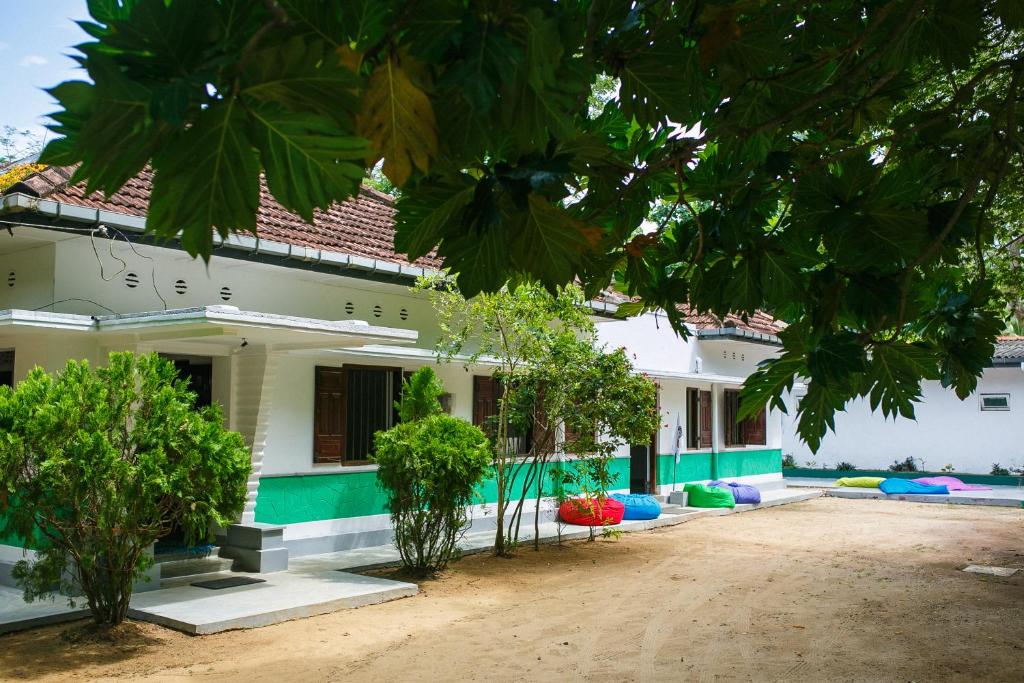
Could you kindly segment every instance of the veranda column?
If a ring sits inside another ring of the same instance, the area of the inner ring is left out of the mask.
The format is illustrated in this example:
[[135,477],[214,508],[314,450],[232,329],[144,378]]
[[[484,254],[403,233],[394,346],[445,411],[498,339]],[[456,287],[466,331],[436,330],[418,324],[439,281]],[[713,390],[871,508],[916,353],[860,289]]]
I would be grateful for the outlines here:
[[718,384],[712,384],[711,388],[712,436],[711,475],[713,480],[718,478],[718,468],[719,454],[722,449],[722,442],[723,438],[721,402],[722,400],[722,386]]
[[247,498],[240,520],[243,525],[255,523],[255,511],[260,477],[265,453],[267,432],[276,378],[278,356],[271,348],[250,346],[238,351],[233,357],[232,378],[233,393],[231,404],[232,428],[240,432],[251,450],[252,469],[247,484]]

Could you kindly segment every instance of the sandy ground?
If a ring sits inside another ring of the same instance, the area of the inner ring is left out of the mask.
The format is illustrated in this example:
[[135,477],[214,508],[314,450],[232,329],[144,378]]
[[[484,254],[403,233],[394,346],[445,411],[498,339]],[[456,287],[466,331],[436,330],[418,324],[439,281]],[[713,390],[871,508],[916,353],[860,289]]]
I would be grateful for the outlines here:
[[725,518],[705,518],[676,527],[608,540],[526,551],[511,561],[476,555],[460,562],[442,578],[425,584],[419,597],[257,629],[193,638],[147,624],[118,644],[67,643],[59,626],[0,637],[0,678],[31,680],[123,680],[282,681],[333,680],[376,681],[431,680],[591,680],[1014,681],[1024,680],[1024,574],[1005,579],[958,572],[968,562],[1024,568],[1024,510],[824,498]]

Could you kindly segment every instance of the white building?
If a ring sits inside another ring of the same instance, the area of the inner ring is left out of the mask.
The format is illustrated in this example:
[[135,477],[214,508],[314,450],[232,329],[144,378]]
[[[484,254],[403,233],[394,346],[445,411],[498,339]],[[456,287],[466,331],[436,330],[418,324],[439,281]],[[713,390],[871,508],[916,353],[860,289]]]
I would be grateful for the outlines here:
[[[862,469],[885,469],[894,462],[914,458],[919,469],[926,471],[938,471],[950,465],[955,472],[989,474],[995,464],[1011,470],[1024,468],[1024,421],[1020,414],[1024,407],[1024,337],[1004,337],[999,340],[991,367],[985,370],[974,393],[962,402],[952,389],[943,388],[938,381],[923,382],[921,403],[915,406],[915,421],[903,418],[885,419],[880,412],[871,413],[869,402],[862,399],[852,402],[845,411],[836,415],[835,431],[825,437],[818,452],[814,455],[796,433],[796,410],[783,417],[784,424],[783,453],[792,455],[799,466],[833,467],[843,461]],[[795,390],[797,401],[801,391]]]
[[[110,350],[155,351],[173,358],[203,400],[222,405],[229,427],[241,432],[253,450],[248,500],[240,522],[253,533],[228,540],[245,564],[265,568],[293,556],[384,543],[390,538],[389,520],[368,454],[374,432],[394,423],[392,404],[404,373],[435,362],[433,348],[439,331],[427,301],[408,289],[418,275],[440,264],[428,258],[411,265],[392,251],[392,208],[389,198],[371,190],[318,216],[312,226],[283,210],[264,190],[259,217],[259,238],[238,234],[216,245],[209,265],[188,256],[175,241],[160,243],[142,234],[151,179],[145,171],[107,201],[68,184],[69,169],[51,167],[6,190],[0,210],[0,252],[0,382],[16,383],[35,365],[58,371],[70,357],[101,364]],[[614,320],[611,300],[593,304],[601,340],[630,350],[636,367],[660,381],[661,427],[651,442],[617,454],[618,490],[667,490],[679,482],[725,477],[751,481],[781,478],[781,418],[775,413],[739,426],[734,418],[738,390],[746,376],[779,345],[772,320],[759,316],[748,323],[694,318],[689,342],[677,338],[663,319],[651,314],[628,320]],[[451,413],[476,421],[490,409],[484,392],[492,369],[454,363],[434,367],[451,394]],[[485,485],[475,523],[486,524],[494,510]],[[686,430],[683,454],[676,461],[673,452],[677,418]]]

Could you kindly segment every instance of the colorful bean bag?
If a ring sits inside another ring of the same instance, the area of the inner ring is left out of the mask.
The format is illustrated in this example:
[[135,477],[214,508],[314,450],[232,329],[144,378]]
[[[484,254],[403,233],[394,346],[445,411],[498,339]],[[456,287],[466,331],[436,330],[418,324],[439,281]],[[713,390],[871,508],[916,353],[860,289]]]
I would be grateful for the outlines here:
[[604,500],[603,505],[599,506],[595,499],[570,499],[562,503],[559,509],[559,514],[562,521],[568,524],[584,526],[603,526],[619,524],[623,518],[625,507],[622,502],[609,497]]
[[661,513],[661,507],[657,500],[652,496],[647,494],[623,494],[617,493],[610,496],[623,504],[625,508],[623,518],[625,520],[646,520],[655,519],[659,517]]
[[945,485],[934,486],[926,485],[913,480],[894,478],[887,478],[879,485],[879,489],[886,494],[937,494],[948,495],[948,489]]
[[712,487],[701,484],[685,484],[684,490],[688,495],[688,500],[687,504],[689,507],[710,508],[731,508],[735,507],[735,499],[731,491],[716,487]]
[[882,477],[876,477],[862,476],[860,477],[844,477],[836,480],[835,485],[841,487],[876,488],[886,479]]
[[938,476],[934,477],[926,477],[916,478],[911,480],[925,485],[938,486],[945,486],[950,491],[991,490],[991,487],[975,484],[967,484],[957,478],[949,476]]
[[757,504],[761,502],[761,495],[759,490],[753,486],[741,484],[737,482],[711,481],[707,486],[721,488],[730,491],[734,498],[735,504]]

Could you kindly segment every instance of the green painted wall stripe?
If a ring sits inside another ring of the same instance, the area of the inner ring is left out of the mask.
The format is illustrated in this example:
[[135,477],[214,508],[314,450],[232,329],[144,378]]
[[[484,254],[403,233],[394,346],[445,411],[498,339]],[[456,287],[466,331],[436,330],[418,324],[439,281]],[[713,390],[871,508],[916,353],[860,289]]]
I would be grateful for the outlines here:
[[[254,519],[258,522],[272,524],[288,524],[381,514],[387,514],[385,495],[377,484],[376,471],[365,471],[319,475],[304,475],[260,478]],[[629,458],[613,459],[610,466],[614,479],[614,488],[629,488]],[[484,481],[478,489],[480,503],[494,503],[497,499],[497,484],[492,476]],[[561,464],[549,462],[543,478],[543,495],[552,495],[552,483],[547,471]],[[512,487],[513,495],[517,501],[525,473],[524,466]]]
[[841,470],[798,468],[784,468],[783,473],[784,477],[824,478],[833,479],[842,477],[863,476],[912,479],[921,477],[950,476],[956,477],[966,483],[1018,486],[1024,485],[1024,477],[1016,476],[999,476],[953,472],[893,472],[885,470]]
[[[658,458],[657,482],[661,485],[715,479],[738,477],[781,472],[781,449],[732,451],[716,453],[682,453],[678,464],[673,463],[675,456],[671,454],[661,454]],[[676,476],[673,480],[673,470]]]

